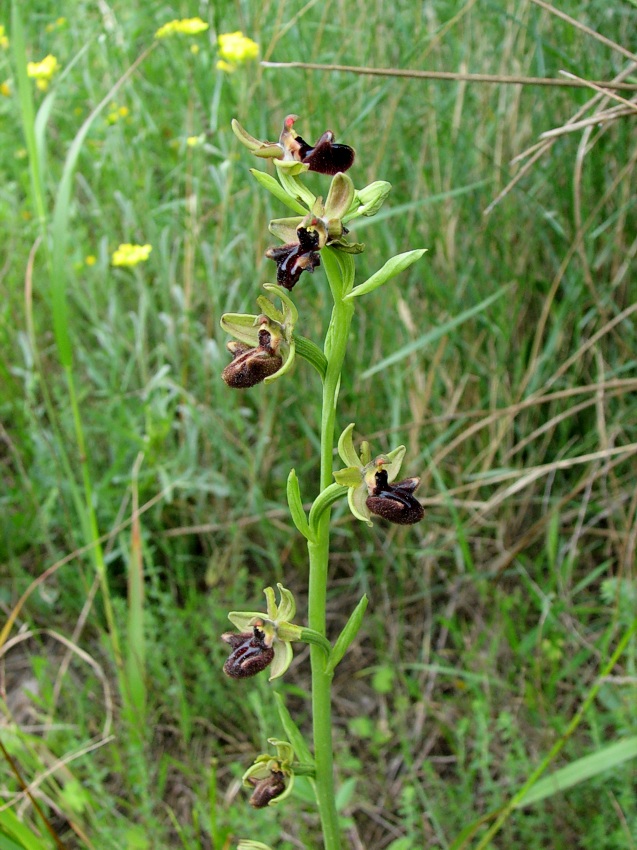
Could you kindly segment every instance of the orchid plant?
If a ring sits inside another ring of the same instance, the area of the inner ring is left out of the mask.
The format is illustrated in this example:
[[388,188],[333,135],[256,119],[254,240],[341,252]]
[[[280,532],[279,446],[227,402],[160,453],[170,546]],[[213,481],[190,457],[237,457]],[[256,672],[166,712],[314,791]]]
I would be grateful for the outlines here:
[[[328,578],[331,505],[346,496],[354,518],[371,525],[373,515],[402,526],[418,523],[425,513],[414,493],[420,480],[416,477],[397,480],[406,450],[404,445],[373,457],[368,442],[362,442],[357,453],[353,439],[354,423],[348,425],[338,438],[338,451],[345,468],[334,472],[333,458],[339,390],[352,319],[361,296],[368,295],[423,256],[424,248],[396,255],[366,281],[355,286],[355,255],[364,251],[364,246],[349,239],[347,224],[361,217],[377,214],[392,187],[386,181],[376,181],[358,190],[346,172],[354,164],[355,152],[350,146],[335,143],[332,131],[325,131],[313,146],[294,131],[297,115],[288,115],[277,143],[259,141],[233,120],[232,128],[239,141],[257,157],[273,160],[277,179],[264,171],[251,170],[256,180],[295,215],[270,222],[270,232],[284,244],[269,248],[265,255],[276,263],[276,284],[264,283],[265,294],[257,298],[259,314],[224,314],[220,326],[234,338],[226,345],[233,358],[221,374],[228,387],[244,390],[262,382],[267,384],[288,374],[297,355],[314,367],[322,382],[320,487],[308,513],[304,510],[300,484],[293,468],[287,482],[288,505],[295,527],[308,543],[309,575],[307,626],[295,624],[296,606],[292,593],[279,583],[279,605],[272,587],[265,588],[266,612],[230,612],[229,619],[238,630],[221,636],[232,650],[223,670],[232,678],[250,678],[269,667],[271,680],[285,674],[293,657],[292,642],[309,642],[312,679],[312,741],[309,745],[278,695],[279,713],[288,741],[269,739],[278,754],[260,754],[243,776],[244,785],[252,789],[251,803],[256,809],[282,803],[292,791],[295,773],[310,776],[321,822],[325,850],[341,850],[341,838],[335,802],[333,764],[331,685],[334,671],[359,631],[368,600],[363,596],[340,634],[331,642],[326,633],[326,598]],[[333,302],[331,318],[321,346],[298,332],[303,326],[290,293],[305,273],[311,273],[323,267]],[[308,170],[332,176],[325,199],[315,196],[302,181]],[[242,840],[238,847],[266,848],[260,841]]]

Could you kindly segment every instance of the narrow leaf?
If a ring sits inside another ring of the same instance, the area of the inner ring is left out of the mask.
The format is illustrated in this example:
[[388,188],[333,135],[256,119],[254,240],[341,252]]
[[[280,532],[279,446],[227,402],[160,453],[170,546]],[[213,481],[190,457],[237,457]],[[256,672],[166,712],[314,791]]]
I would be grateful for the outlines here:
[[289,474],[287,481],[287,496],[290,512],[294,523],[298,531],[308,540],[313,540],[314,536],[309,526],[302,502],[298,478],[294,469],[292,469]]
[[427,249],[418,249],[397,255],[393,257],[385,263],[383,267],[374,274],[365,282],[354,288],[344,299],[347,300],[369,293],[382,285],[392,278],[406,269],[423,256]]
[[557,793],[564,791],[601,773],[616,767],[625,761],[637,757],[637,735],[616,742],[590,755],[581,758],[545,777],[533,785],[522,798],[515,803],[515,808],[521,808],[538,802]]
[[286,192],[276,179],[270,175],[257,169],[250,169],[252,174],[260,185],[267,189],[268,191],[289,208],[298,214],[303,215],[307,214],[307,209],[300,203]]
[[360,629],[368,603],[368,597],[364,595],[350,616],[345,626],[333,646],[331,660],[328,666],[327,672],[332,672],[343,657]]

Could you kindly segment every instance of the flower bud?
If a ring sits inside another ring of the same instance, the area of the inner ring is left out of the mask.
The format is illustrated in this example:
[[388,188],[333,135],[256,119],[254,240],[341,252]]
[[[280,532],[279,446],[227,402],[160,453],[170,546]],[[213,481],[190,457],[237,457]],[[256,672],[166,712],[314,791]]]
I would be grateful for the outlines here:
[[366,505],[370,512],[397,524],[408,525],[414,524],[422,520],[424,516],[424,509],[413,494],[419,483],[420,478],[410,478],[389,484],[387,472],[384,468],[375,473],[375,486],[371,494],[366,500]]
[[266,668],[272,661],[274,657],[274,651],[272,647],[266,645],[264,633],[255,625],[251,632],[239,633],[224,633],[221,638],[232,647],[232,651],[225,663],[223,669],[226,674],[233,678],[245,678],[252,677]]

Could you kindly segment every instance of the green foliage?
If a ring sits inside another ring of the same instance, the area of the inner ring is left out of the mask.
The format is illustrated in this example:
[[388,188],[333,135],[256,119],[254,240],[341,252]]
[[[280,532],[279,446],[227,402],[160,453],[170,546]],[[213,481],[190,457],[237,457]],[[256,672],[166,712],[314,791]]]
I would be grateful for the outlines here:
[[[562,135],[485,218],[483,211],[516,172],[511,159],[568,119],[591,95],[581,90],[449,83],[251,66],[229,75],[216,70],[215,34],[241,29],[260,43],[262,57],[368,66],[557,75],[563,67],[589,79],[610,79],[624,65],[620,55],[563,20],[528,4],[395,4],[390,14],[372,2],[212,4],[209,34],[161,42],[99,112],[95,112],[168,18],[193,9],[71,0],[58,24],[59,3],[19,3],[27,61],[55,54],[63,69],[46,93],[19,79],[7,3],[0,10],[11,46],[0,50],[0,84],[8,80],[11,96],[0,95],[0,219],[5,249],[0,260],[1,607],[6,616],[43,570],[61,564],[26,600],[2,648],[7,669],[4,741],[26,781],[38,781],[39,802],[68,847],[232,847],[256,818],[226,765],[240,757],[246,767],[281,721],[272,695],[260,680],[238,689],[221,678],[226,610],[242,599],[258,608],[260,587],[296,576],[303,588],[307,567],[302,544],[284,504],[291,459],[305,487],[317,453],[316,373],[298,358],[292,376],[244,395],[228,391],[218,377],[226,361],[220,314],[253,310],[255,282],[274,278],[263,235],[270,219],[287,213],[246,174],[250,163],[229,128],[232,117],[271,139],[288,111],[300,113],[299,132],[312,140],[328,126],[357,149],[356,185],[382,178],[394,187],[377,219],[353,221],[350,239],[368,243],[358,262],[357,284],[372,277],[380,258],[425,245],[428,257],[365,298],[342,381],[342,427],[352,420],[384,450],[405,442],[428,515],[420,531],[368,530],[337,506],[330,609],[333,640],[363,594],[370,602],[361,630],[334,674],[343,819],[360,845],[393,847],[450,846],[466,826],[506,804],[566,729],[634,614],[634,444],[637,440],[633,253],[636,224],[633,128],[628,117],[594,129],[582,148],[583,131]],[[637,840],[632,761],[627,761],[509,816],[497,846],[628,850]],[[550,771],[560,771],[635,735],[633,640]],[[257,813],[264,841],[279,850],[316,845],[316,824],[300,778],[286,813]],[[635,44],[636,6],[591,0],[559,7],[625,47]],[[38,815],[27,805],[1,814],[0,847],[53,847]],[[298,309],[317,323],[298,330],[314,342],[330,316],[323,269],[298,283]],[[101,543],[113,618],[128,665],[118,668],[102,592],[94,588],[96,537]],[[110,255],[123,242],[153,245],[148,261],[132,268],[112,268]],[[307,663],[301,657],[284,685],[289,699],[308,692]],[[18,779],[3,768],[3,804],[17,800]],[[144,596],[127,597],[132,568],[143,576]],[[139,541],[131,543],[133,498],[140,506]],[[74,411],[65,367],[71,364],[77,405]],[[302,733],[311,719],[294,714]],[[86,445],[77,443],[78,412]]]

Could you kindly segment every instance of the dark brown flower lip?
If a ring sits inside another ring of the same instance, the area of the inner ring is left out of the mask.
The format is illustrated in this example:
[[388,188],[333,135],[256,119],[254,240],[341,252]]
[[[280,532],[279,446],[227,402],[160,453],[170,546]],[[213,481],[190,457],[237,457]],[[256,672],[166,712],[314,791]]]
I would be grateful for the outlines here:
[[366,499],[366,504],[370,512],[397,524],[407,525],[414,524],[422,520],[424,516],[424,509],[420,503],[413,494],[419,483],[420,478],[408,478],[397,482],[389,483],[386,470],[383,469],[375,473],[375,480],[376,484],[371,495]]
[[228,350],[233,354],[233,360],[223,369],[222,378],[229,387],[240,389],[250,388],[261,382],[271,375],[276,373],[283,365],[282,357],[278,353],[278,340],[274,339],[268,330],[261,329],[258,336],[259,340],[259,346],[253,347],[237,341],[230,341],[227,345]]
[[266,645],[264,634],[256,625],[251,632],[239,633],[225,633],[220,637],[231,646],[232,651],[225,663],[223,669],[226,674],[232,678],[249,678],[264,670],[272,661],[274,657],[273,648]]
[[284,775],[281,771],[271,770],[270,775],[260,779],[252,778],[248,778],[249,782],[254,785],[254,790],[249,801],[254,808],[264,808],[274,799],[282,794],[286,788]]
[[299,243],[290,243],[280,246],[270,248],[266,250],[265,256],[277,262],[277,283],[287,289],[292,290],[298,281],[303,271],[313,272],[320,264],[320,253],[312,247],[308,249],[307,245],[318,245],[318,234],[315,240],[299,236]]

